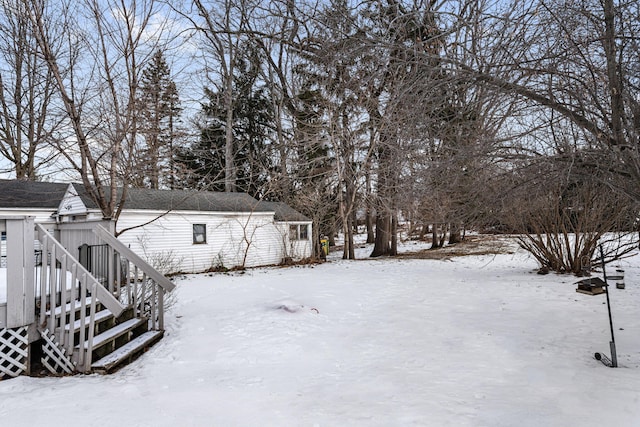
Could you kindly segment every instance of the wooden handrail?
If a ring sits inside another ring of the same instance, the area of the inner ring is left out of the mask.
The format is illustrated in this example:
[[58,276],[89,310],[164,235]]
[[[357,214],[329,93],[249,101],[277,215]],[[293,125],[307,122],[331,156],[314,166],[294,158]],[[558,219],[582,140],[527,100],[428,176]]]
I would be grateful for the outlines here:
[[[94,284],[96,284],[96,296],[101,303],[112,312],[114,316],[117,317],[122,314],[126,307],[119,302],[107,289],[100,285],[100,282],[83,266],[79,262],[76,265],[76,274],[79,276],[86,277],[88,281],[87,286],[90,287]],[[55,253],[57,253],[61,256],[66,255],[68,259],[75,259],[75,257],[70,253],[40,224],[36,224],[36,229],[44,236],[46,236],[47,250],[48,250],[55,246]],[[43,254],[43,263],[46,259],[46,254]],[[54,263],[57,261],[53,259],[50,261]]]
[[160,286],[165,292],[171,292],[176,286],[167,278],[151,266],[144,260],[114,236],[110,232],[100,225],[96,225],[92,230],[98,237],[126,258]]

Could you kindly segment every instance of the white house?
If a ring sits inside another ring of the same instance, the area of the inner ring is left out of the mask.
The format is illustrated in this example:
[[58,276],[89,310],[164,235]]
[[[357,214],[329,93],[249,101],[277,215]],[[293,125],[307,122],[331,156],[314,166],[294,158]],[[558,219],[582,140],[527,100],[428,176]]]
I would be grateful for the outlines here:
[[[115,228],[119,240],[164,271],[199,272],[218,268],[249,267],[278,264],[289,258],[296,260],[312,256],[312,221],[283,203],[259,201],[244,193],[227,193],[180,190],[154,190],[129,188],[125,203]],[[74,223],[102,220],[102,214],[81,184],[59,184],[6,180],[0,180],[0,213],[11,214],[34,215],[36,222],[56,223],[60,227]],[[69,247],[72,252],[78,249]]]
[[[311,220],[282,203],[261,202],[244,193],[230,193],[176,190],[131,189],[127,190],[125,203],[116,225],[117,238],[161,269],[188,272],[197,272],[220,268],[247,267],[277,264],[288,258],[299,259],[308,257],[312,255]],[[70,184],[57,210],[57,219],[60,223],[97,220],[102,218],[102,214],[86,193],[82,185]]]
[[286,204],[281,202],[273,202],[263,201],[259,203],[261,207],[274,212],[274,222],[286,251],[285,256],[295,259],[304,258],[310,256],[312,249],[312,233],[311,220]]
[[[46,228],[52,232],[55,227],[56,220],[54,215],[58,208],[60,202],[67,190],[68,185],[59,183],[35,182],[16,180],[10,180],[0,179],[0,216],[29,216],[34,217],[35,221],[42,224],[47,224]],[[4,228],[4,223],[0,223],[0,267],[5,267],[6,251],[6,231]]]
[[35,217],[35,221],[40,223],[55,222],[55,215],[61,200],[64,196],[68,188],[68,184],[58,183],[36,182],[17,180],[10,180],[0,179],[0,215],[17,216],[31,216]]

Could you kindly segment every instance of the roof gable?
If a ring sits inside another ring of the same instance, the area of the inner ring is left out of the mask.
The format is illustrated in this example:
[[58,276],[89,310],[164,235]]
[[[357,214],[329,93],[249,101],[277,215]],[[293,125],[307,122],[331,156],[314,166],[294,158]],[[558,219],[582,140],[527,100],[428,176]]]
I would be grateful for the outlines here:
[[74,185],[73,184],[69,184],[63,198],[60,202],[58,209],[58,213],[62,215],[83,215],[87,213],[87,206],[83,199],[79,195]]

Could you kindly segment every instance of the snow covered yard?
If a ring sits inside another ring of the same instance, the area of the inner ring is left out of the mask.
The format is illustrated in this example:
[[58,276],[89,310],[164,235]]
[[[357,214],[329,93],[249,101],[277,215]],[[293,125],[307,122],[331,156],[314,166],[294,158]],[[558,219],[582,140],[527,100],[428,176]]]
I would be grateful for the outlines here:
[[178,280],[177,298],[168,315],[165,338],[134,363],[109,376],[80,376],[61,378],[19,378],[0,382],[0,426],[64,425],[69,426],[553,426],[640,426],[640,256],[619,263],[626,271],[626,289],[610,291],[620,368],[608,369],[592,358],[595,351],[609,352],[609,329],[604,295],[591,296],[575,293],[575,276],[536,275],[536,263],[521,251],[510,254],[469,256],[440,260],[417,259],[337,260],[313,267],[267,268],[232,274],[192,275]]

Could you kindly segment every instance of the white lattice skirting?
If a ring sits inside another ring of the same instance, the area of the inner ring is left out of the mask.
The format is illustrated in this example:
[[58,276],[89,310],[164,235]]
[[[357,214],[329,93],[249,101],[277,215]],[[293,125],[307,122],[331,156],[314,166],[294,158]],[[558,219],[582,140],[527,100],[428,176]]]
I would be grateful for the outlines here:
[[43,347],[43,356],[41,360],[43,364],[49,371],[51,373],[55,375],[64,374],[71,374],[75,369],[74,365],[70,359],[65,353],[62,347],[56,339],[54,334],[51,333],[46,329],[40,333],[44,340]]
[[13,329],[0,329],[0,379],[7,377],[15,377],[25,372],[27,368],[28,352],[28,345],[27,326]]

